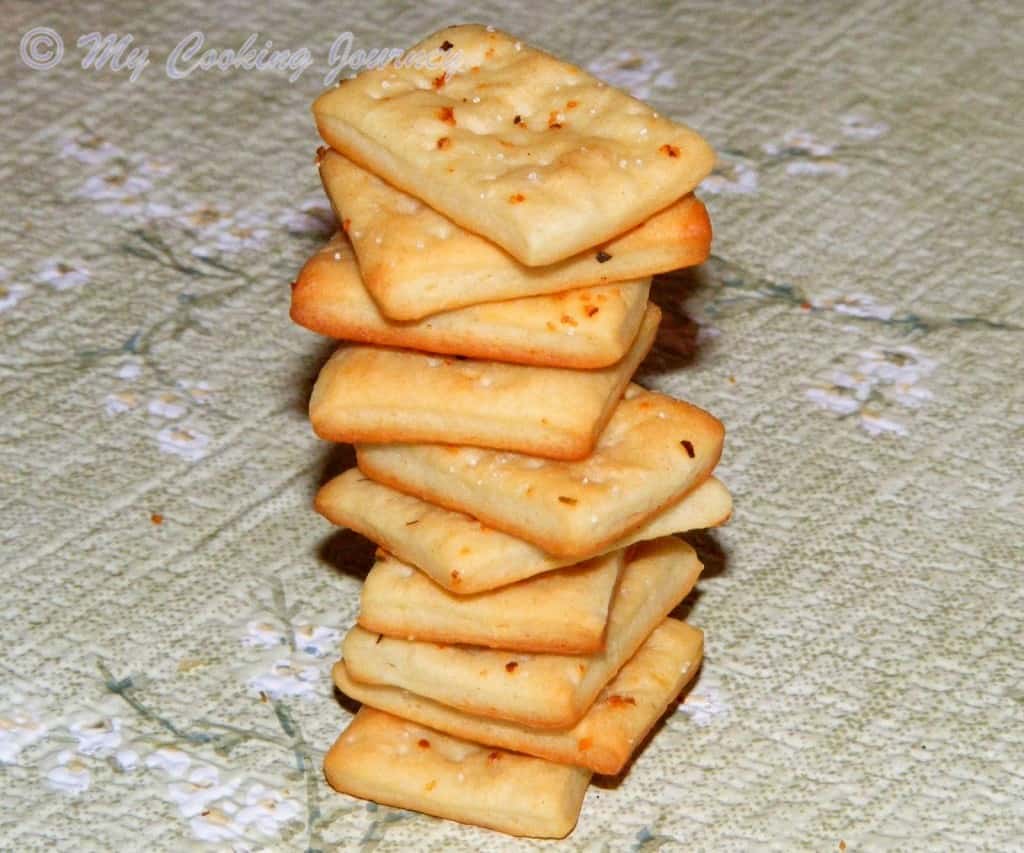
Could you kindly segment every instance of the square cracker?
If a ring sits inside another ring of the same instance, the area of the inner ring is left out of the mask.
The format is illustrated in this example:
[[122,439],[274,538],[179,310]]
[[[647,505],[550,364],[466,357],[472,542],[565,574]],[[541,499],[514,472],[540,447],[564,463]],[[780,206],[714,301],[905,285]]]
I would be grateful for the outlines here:
[[328,782],[336,790],[360,798],[520,836],[560,838],[566,836],[576,824],[590,776],[589,770],[486,747],[447,735],[365,706],[359,711],[328,752],[323,767]]
[[610,608],[603,651],[588,655],[530,654],[468,646],[452,646],[404,640],[375,634],[357,626],[350,630],[343,642],[343,659],[352,678],[365,683],[398,687],[472,714],[513,721],[530,727],[563,729],[575,725],[591,706],[600,691],[636,652],[649,635],[694,586],[702,567],[692,547],[679,540],[669,537],[639,544],[624,570]]
[[319,132],[329,145],[466,228],[492,240],[528,266],[552,264],[627,231],[692,190],[712,170],[714,152],[698,134],[657,114],[648,106],[571,65],[525,45],[504,33],[470,25],[449,28],[430,36],[413,49],[428,52],[452,45],[461,61],[450,69],[388,65],[364,72],[320,96],[312,106]]
[[333,669],[334,682],[339,689],[359,702],[462,738],[535,756],[560,763],[577,765],[601,774],[613,775],[620,772],[634,751],[683,688],[697,673],[702,656],[703,632],[670,617],[656,628],[637,652],[599,694],[593,705],[574,727],[563,730],[532,729],[515,723],[472,715],[395,687],[365,684],[351,679],[342,660]]
[[368,631],[412,640],[476,645],[511,650],[568,654],[592,653],[602,649],[609,605],[624,562],[625,551],[621,549],[579,564],[474,596],[449,593],[413,567],[381,551],[362,588],[358,623]]
[[725,429],[717,419],[693,405],[631,385],[601,434],[590,457],[577,461],[549,461],[516,453],[428,444],[357,445],[357,460],[360,470],[371,479],[438,505],[469,514],[486,525],[525,540],[556,556],[582,558],[607,549],[704,480],[719,461]]
[[[315,500],[315,509],[335,524],[355,530],[422,572],[451,592],[466,594],[484,592],[578,562],[575,558],[552,556],[529,542],[486,526],[466,514],[440,507],[373,481],[355,467],[332,479],[319,490]],[[674,533],[717,526],[726,523],[732,512],[732,498],[725,486],[712,476],[613,544],[613,549]]]
[[309,413],[315,432],[323,439],[347,443],[440,442],[510,450],[558,459],[579,459],[589,454],[633,374],[653,343],[661,312],[649,304],[640,331],[626,356],[612,366],[589,371],[443,358],[413,351],[369,346],[345,346],[335,353],[322,369],[311,395]]
[[650,283],[649,279],[511,300],[485,303],[440,313],[418,321],[398,322],[385,318],[365,288],[349,240],[340,232],[305,264],[291,291],[291,316],[294,321],[318,333],[358,342],[532,365],[592,369],[612,365],[625,355],[637,334],[646,309]]
[[381,180],[338,153],[324,148],[318,160],[325,190],[355,250],[365,285],[385,316],[398,320],[413,320],[466,305],[557,292],[575,288],[636,279],[703,262],[707,258],[711,241],[711,225],[704,205],[690,193],[631,230],[596,249],[589,249],[557,263],[541,267],[525,267],[493,242],[464,229],[426,205]]

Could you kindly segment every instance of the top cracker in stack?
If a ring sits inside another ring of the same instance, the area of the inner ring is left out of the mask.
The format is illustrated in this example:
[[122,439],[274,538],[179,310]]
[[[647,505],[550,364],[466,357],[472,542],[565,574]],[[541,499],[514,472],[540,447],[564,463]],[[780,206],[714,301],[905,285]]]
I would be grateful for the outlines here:
[[415,47],[412,52],[459,51],[462,59],[456,71],[390,65],[363,73],[318,98],[313,107],[320,135],[335,149],[465,228],[494,242],[526,266],[554,264],[630,230],[691,191],[711,170],[715,156],[706,142],[693,131],[659,116],[643,103],[607,85],[578,68],[525,45],[506,34],[478,26],[458,26],[434,34]]

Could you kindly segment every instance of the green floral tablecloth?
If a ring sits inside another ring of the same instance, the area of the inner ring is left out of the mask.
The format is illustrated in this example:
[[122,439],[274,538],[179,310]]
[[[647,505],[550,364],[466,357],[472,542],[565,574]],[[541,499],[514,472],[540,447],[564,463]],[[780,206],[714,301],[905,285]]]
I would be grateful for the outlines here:
[[[702,191],[717,228],[713,259],[696,273],[664,278],[655,291],[667,318],[641,380],[713,410],[730,428],[721,471],[738,505],[732,527],[694,538],[709,567],[687,617],[707,632],[707,659],[699,681],[624,777],[591,788],[569,850],[1020,850],[1024,836],[1024,694],[1022,664],[1022,358],[1024,29],[1020,4],[895,2],[754,4],[448,3],[275,4],[258,12],[241,3],[127,1],[115,4],[5,3],[0,55],[0,169],[4,209],[0,263],[0,609],[0,849],[12,850],[530,849],[544,847],[335,795],[320,779],[321,755],[352,712],[333,695],[327,672],[353,619],[369,546],[311,512],[314,488],[351,457],[313,438],[303,412],[313,378],[330,345],[288,323],[289,280],[333,227],[312,162],[316,140],[308,105],[322,87],[332,41],[352,30],[352,48],[403,47],[442,25],[474,19],[508,29],[581,64],[702,130],[722,156]],[[165,71],[167,56],[193,30],[219,51],[253,42],[311,54],[304,71]],[[101,69],[78,38],[93,32],[134,38]],[[149,48],[143,68],[127,54]]]

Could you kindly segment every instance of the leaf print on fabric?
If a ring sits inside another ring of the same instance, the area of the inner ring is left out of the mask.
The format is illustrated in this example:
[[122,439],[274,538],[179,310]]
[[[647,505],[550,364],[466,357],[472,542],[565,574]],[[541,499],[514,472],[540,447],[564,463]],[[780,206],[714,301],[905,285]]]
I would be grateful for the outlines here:
[[[164,799],[173,804],[197,840],[210,843],[231,843],[231,849],[248,850],[293,835],[304,828],[308,849],[318,849],[321,822],[328,818],[321,813],[318,790],[321,757],[312,750],[286,703],[261,695],[256,707],[267,709],[277,728],[262,726],[251,729],[204,719],[191,724],[175,721],[149,704],[133,678],[116,678],[102,661],[97,662],[111,700],[133,711],[131,740],[126,742],[128,724],[119,717],[82,713],[68,731],[79,744],[79,750],[62,750],[52,767],[53,783],[70,793],[86,789],[89,777],[87,752],[122,771],[151,774],[165,785]],[[231,768],[226,762],[233,750],[244,743],[275,749],[289,760],[275,773],[272,768],[255,776]],[[256,622],[252,635],[270,643],[279,638]],[[296,770],[303,783],[294,785]],[[296,796],[304,790],[305,803]]]

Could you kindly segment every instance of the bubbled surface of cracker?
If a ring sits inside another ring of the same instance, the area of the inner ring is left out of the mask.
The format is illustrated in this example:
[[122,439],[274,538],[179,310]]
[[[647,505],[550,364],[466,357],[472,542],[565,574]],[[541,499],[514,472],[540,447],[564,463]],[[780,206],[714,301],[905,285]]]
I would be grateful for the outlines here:
[[410,641],[373,634],[357,626],[343,640],[343,656],[352,678],[363,682],[401,687],[472,714],[509,720],[537,728],[565,728],[577,724],[600,691],[695,584],[703,567],[692,548],[678,539],[668,537],[640,544],[625,568],[610,609],[603,650],[591,655],[522,654],[470,646]]
[[587,771],[466,741],[364,706],[324,757],[324,772],[329,783],[338,791],[365,799],[520,836],[561,838],[568,834],[576,823],[590,776]]
[[442,442],[518,451],[559,459],[578,459],[589,454],[634,372],[651,347],[661,315],[655,305],[649,303],[639,334],[625,357],[611,367],[587,371],[443,358],[414,351],[368,346],[341,347],[321,370],[311,396],[309,410],[313,429],[322,438],[343,443]]
[[404,323],[386,318],[365,287],[349,239],[340,232],[306,262],[291,290],[291,317],[297,323],[320,334],[356,342],[530,365],[591,369],[609,366],[623,357],[635,339],[645,312],[650,288],[650,278],[551,294],[472,305]]
[[452,594],[407,563],[381,551],[361,590],[359,624],[368,630],[402,638],[445,643],[459,643],[530,652],[591,653],[601,649],[610,600],[625,560],[623,548],[580,564],[547,573],[488,592],[471,595]]
[[725,429],[716,418],[695,406],[631,384],[588,457],[577,461],[548,460],[522,454],[428,444],[357,445],[358,467],[372,479],[439,505],[471,515],[485,524],[529,541],[555,556],[577,557],[592,554],[624,537],[705,479],[719,460]]
[[321,136],[335,148],[467,228],[497,243],[528,266],[554,263],[630,229],[694,188],[713,168],[714,153],[698,134],[657,114],[650,107],[573,66],[530,47],[506,33],[469,25],[446,29],[427,38],[412,50],[439,51],[445,42],[460,53],[458,67],[448,72],[435,68],[391,65],[366,71],[319,96],[313,109]]
[[712,237],[709,217],[703,204],[690,193],[618,237],[553,264],[535,267],[525,266],[493,242],[467,230],[414,197],[395,188],[337,152],[323,148],[318,159],[321,179],[338,219],[353,244],[366,287],[386,317],[406,321],[472,304],[564,291],[571,288],[631,280],[703,262],[708,254]]
[[[468,594],[493,589],[572,564],[572,557],[555,557],[534,544],[485,525],[466,513],[450,510],[373,481],[355,467],[332,479],[317,492],[315,509],[333,523],[353,529],[427,574],[432,580],[455,593]],[[712,476],[615,543],[616,548],[678,532],[711,527],[726,523],[732,512],[732,498],[726,486]]]
[[561,730],[535,729],[511,722],[468,714],[400,688],[362,683],[350,678],[343,660],[333,667],[333,678],[338,689],[364,704],[463,738],[532,755],[553,761],[581,766],[600,774],[618,774],[667,707],[698,671],[703,652],[703,634],[701,630],[669,617],[656,628],[637,652],[605,687],[582,719],[572,728]]

